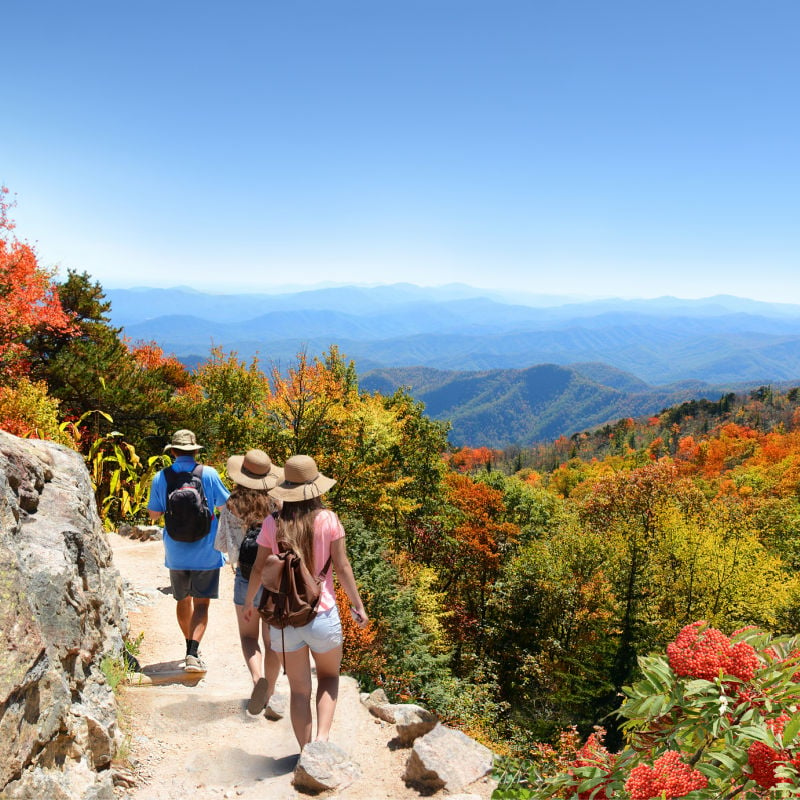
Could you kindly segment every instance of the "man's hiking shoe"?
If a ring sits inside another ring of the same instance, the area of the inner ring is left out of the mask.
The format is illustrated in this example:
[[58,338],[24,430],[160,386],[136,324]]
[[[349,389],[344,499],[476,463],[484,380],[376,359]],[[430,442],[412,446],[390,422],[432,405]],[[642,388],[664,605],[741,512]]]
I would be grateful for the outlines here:
[[265,717],[269,720],[276,721],[282,719],[286,712],[286,696],[278,694],[273,694],[264,711]]
[[247,714],[252,717],[259,716],[265,707],[268,691],[268,681],[262,677],[255,684],[248,703],[246,709]]
[[207,670],[206,666],[199,656],[187,655],[185,659],[184,672],[200,673],[205,673]]

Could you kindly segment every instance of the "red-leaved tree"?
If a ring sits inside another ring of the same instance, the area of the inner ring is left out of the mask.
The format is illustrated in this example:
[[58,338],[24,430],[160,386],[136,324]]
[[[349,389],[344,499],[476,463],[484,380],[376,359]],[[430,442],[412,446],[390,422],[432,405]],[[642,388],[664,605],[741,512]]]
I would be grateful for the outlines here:
[[72,321],[62,308],[53,280],[53,273],[41,267],[31,246],[17,240],[12,233],[15,226],[8,213],[13,204],[8,198],[8,189],[0,186],[0,382],[9,383],[28,373],[28,354],[27,339],[36,331],[53,331],[67,334],[73,330]]

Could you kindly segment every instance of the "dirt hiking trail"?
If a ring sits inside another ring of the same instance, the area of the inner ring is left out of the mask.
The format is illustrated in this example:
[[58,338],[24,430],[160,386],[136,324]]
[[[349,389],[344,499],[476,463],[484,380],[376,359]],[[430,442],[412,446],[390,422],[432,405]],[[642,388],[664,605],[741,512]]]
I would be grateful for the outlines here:
[[[233,576],[229,566],[221,569],[220,598],[211,603],[208,627],[199,649],[209,672],[188,682],[179,667],[186,650],[177,622],[160,540],[139,541],[110,533],[109,538],[117,568],[132,590],[135,608],[128,603],[131,640],[143,633],[138,658],[146,674],[166,677],[168,682],[124,687],[120,695],[121,722],[129,764],[136,785],[118,792],[125,800],[165,800],[178,797],[190,800],[221,800],[226,797],[247,800],[285,800],[310,797],[293,789],[292,779],[299,752],[288,717],[288,685],[282,673],[276,691],[286,697],[286,717],[277,721],[248,719],[244,711],[252,686],[240,649],[233,601]],[[356,681],[343,675],[330,741],[341,747],[360,768],[362,776],[350,786],[326,796],[344,800],[418,800],[419,792],[406,786],[402,778],[410,750],[398,746],[394,727],[378,720],[362,705]],[[487,781],[474,784],[465,791],[489,799],[493,787]]]

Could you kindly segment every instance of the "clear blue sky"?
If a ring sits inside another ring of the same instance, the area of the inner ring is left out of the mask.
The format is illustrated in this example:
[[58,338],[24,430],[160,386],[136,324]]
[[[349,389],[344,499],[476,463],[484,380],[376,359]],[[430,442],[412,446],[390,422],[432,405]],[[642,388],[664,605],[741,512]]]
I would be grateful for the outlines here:
[[796,0],[367,0],[251,0],[247,2],[5,0],[2,11],[4,72],[0,134],[0,182],[17,195],[18,236],[35,244],[42,264],[88,272],[106,287],[187,285],[224,292],[324,282],[443,284],[453,282],[550,294],[701,297],[719,293],[800,304],[800,2]]

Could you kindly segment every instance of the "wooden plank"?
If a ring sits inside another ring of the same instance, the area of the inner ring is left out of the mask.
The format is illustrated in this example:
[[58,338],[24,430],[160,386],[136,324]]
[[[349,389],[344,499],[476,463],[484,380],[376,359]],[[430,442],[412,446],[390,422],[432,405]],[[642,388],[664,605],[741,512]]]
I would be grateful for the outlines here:
[[160,670],[148,671],[146,667],[141,673],[127,673],[126,685],[131,687],[142,686],[150,686],[170,684],[185,684],[192,685],[196,684],[205,677],[206,673],[202,672],[187,672],[182,669]]

